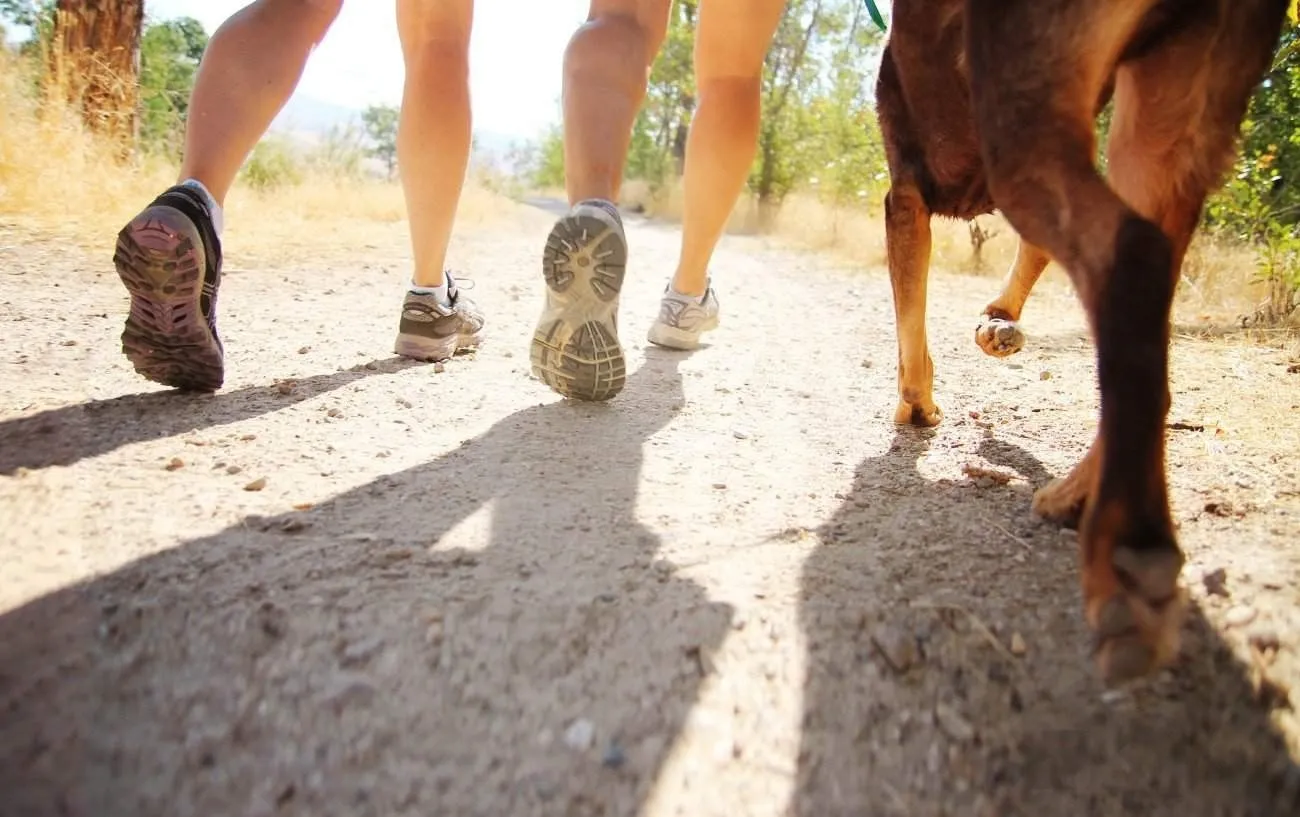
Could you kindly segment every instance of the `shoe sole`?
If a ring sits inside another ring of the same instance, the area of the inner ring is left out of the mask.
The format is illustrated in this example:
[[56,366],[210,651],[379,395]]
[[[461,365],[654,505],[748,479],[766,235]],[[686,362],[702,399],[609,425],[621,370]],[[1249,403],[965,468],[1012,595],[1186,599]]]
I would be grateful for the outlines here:
[[480,335],[451,337],[444,340],[433,340],[403,335],[395,342],[394,353],[400,356],[418,361],[433,362],[442,362],[450,359],[463,350],[471,350],[479,347],[482,339]]
[[625,237],[609,215],[595,207],[579,207],[556,223],[549,234],[543,257],[543,273],[548,288],[546,305],[532,340],[530,355],[533,375],[562,396],[589,401],[604,401],[616,396],[624,388],[626,377],[625,357],[616,333],[619,296],[625,275],[628,252]]
[[223,351],[200,308],[204,274],[202,243],[197,230],[181,212],[163,205],[147,208],[119,232],[114,257],[115,267],[132,300],[121,338],[123,352],[140,375],[153,382],[179,389],[212,392],[222,387],[224,376]]
[[689,331],[657,323],[653,324],[647,335],[647,340],[656,345],[671,349],[688,351],[700,348],[702,334],[717,328],[719,322],[714,319],[707,322],[696,331]]

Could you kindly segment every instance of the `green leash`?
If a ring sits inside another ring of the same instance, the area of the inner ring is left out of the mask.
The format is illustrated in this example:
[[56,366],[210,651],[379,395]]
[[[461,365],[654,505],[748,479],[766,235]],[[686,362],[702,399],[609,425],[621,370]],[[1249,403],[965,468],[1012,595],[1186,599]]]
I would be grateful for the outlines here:
[[887,30],[886,25],[880,12],[873,0],[864,0],[867,11],[872,20],[879,28],[883,32]]

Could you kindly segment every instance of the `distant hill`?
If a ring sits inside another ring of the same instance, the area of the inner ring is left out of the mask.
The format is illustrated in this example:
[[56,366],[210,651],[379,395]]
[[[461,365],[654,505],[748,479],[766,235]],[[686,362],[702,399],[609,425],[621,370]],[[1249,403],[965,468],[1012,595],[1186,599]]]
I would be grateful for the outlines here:
[[321,136],[329,132],[332,128],[349,124],[361,125],[361,110],[323,101],[297,92],[290,99],[284,108],[272,123],[271,130],[284,134]]

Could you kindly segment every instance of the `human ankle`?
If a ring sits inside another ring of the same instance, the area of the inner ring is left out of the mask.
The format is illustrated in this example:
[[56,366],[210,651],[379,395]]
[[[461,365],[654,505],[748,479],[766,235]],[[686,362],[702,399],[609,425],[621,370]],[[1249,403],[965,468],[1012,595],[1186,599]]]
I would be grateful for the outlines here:
[[224,226],[224,213],[222,204],[216,199],[204,183],[196,178],[188,177],[179,182],[178,186],[194,190],[200,194],[207,204],[214,232],[220,239]]

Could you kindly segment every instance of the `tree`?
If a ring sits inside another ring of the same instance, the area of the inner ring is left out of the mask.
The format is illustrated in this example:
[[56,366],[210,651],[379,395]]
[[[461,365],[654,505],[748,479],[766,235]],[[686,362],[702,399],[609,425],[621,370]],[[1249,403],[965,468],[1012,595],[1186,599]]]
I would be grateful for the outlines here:
[[199,21],[185,17],[151,23],[146,28],[141,41],[140,95],[141,99],[141,117],[140,140],[146,147],[174,158],[179,155],[190,98],[200,61],[208,42],[208,36]]
[[697,14],[698,0],[677,0],[673,7],[664,43],[649,77],[645,100],[634,126],[628,157],[626,176],[649,182],[653,188],[671,178],[679,177],[684,169],[686,138],[695,102],[695,90],[692,51]]
[[362,112],[362,119],[367,135],[373,143],[371,154],[381,159],[385,162],[389,178],[393,176],[396,167],[397,155],[397,135],[399,119],[399,109],[393,106],[383,105],[371,105]]
[[121,142],[128,150],[138,135],[139,70],[139,51],[144,21],[143,0],[56,0],[50,58],[55,87],[61,90],[90,129]]
[[16,26],[29,29],[31,36],[19,46],[19,52],[23,54],[42,53],[51,38],[55,13],[55,0],[0,0],[0,20],[11,22]]
[[[749,183],[767,222],[790,190],[804,184],[833,194],[838,202],[860,199],[867,188],[877,183],[883,166],[883,152],[872,106],[871,82],[879,55],[880,32],[867,23],[860,0],[790,0],[765,61],[762,88],[763,113],[757,155]],[[652,69],[646,99],[634,128],[627,166],[627,177],[650,182],[652,189],[683,172],[687,132],[695,106],[696,89],[692,55],[698,0],[679,0],[674,9],[663,48]]]

